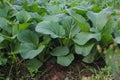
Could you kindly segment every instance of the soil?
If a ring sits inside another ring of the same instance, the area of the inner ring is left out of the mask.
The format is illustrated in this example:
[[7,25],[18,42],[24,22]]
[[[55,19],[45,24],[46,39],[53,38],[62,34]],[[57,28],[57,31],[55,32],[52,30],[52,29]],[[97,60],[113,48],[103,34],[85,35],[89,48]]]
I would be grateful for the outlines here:
[[[14,79],[11,80],[67,80],[67,77],[70,80],[81,80],[79,79],[86,80],[90,80],[90,76],[94,73],[89,69],[95,69],[93,68],[97,69],[99,67],[96,66],[102,67],[106,66],[105,65],[104,60],[101,59],[95,62],[96,64],[92,63],[93,64],[87,64],[82,62],[81,60],[82,60],[80,56],[77,60],[76,58],[75,61],[73,61],[71,65],[67,67],[64,67],[58,64],[47,61],[39,70],[38,72],[31,76],[27,69],[22,65],[22,63],[19,65],[14,65],[12,68],[12,70],[11,68],[11,65],[8,65],[4,67],[0,67],[1,69],[0,74],[5,74],[4,77],[8,76],[8,75]],[[11,71],[10,72],[10,68],[11,70]],[[97,66],[95,65],[97,64]],[[11,74],[9,73],[11,72]]]
[[94,69],[98,70],[98,65],[99,67],[100,68],[105,66],[105,63],[103,59],[101,58],[95,62],[91,64],[88,64],[84,63],[80,60],[82,60],[81,58],[83,57],[78,57],[74,60],[76,61],[73,61],[71,65],[67,67],[64,67],[58,64],[53,63],[49,62],[48,62],[39,70],[43,71],[41,70],[46,70],[46,74],[45,72],[44,75],[40,76],[38,75],[42,74],[40,73],[38,73],[36,77],[37,77],[36,80],[38,79],[38,76],[39,76],[39,79],[40,80],[65,80],[66,77],[66,79],[68,78],[70,80],[81,80],[79,79],[86,80],[90,80],[90,76],[95,73],[93,72],[89,69]]

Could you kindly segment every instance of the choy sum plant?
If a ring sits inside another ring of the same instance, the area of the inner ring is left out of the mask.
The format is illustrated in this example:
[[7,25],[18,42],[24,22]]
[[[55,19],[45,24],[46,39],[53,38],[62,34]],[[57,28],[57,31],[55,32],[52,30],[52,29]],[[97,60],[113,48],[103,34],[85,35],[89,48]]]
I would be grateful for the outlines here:
[[[69,66],[75,58],[75,55],[79,55],[83,56],[83,60],[82,61],[87,63],[91,63],[95,60],[96,60],[100,57],[104,57],[103,51],[101,48],[100,52],[97,48],[98,45],[103,48],[107,48],[110,44],[115,42],[119,44],[120,42],[120,29],[119,10],[115,9],[116,8],[110,7],[112,3],[107,2],[103,5],[97,4],[99,6],[94,5],[95,2],[83,1],[76,0],[77,2],[75,3],[71,0],[66,0],[62,1],[58,0],[32,0],[34,1],[28,0],[3,0],[1,1],[0,2],[0,66],[2,66],[6,64],[12,64],[21,60],[25,60],[24,64],[28,69],[31,72],[36,72],[50,57],[50,59],[54,57],[55,58],[57,63],[63,66]],[[33,65],[30,64],[35,64]]]

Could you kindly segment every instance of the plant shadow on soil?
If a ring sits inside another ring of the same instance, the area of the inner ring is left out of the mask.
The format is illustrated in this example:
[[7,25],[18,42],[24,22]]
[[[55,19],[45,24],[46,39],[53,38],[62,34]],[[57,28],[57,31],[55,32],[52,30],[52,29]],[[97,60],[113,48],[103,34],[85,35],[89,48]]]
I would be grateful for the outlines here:
[[11,72],[10,69],[11,65],[7,65],[2,67],[0,67],[0,71],[2,75],[3,74],[5,75],[2,77],[9,76],[11,78],[13,79],[11,80],[65,80],[65,78],[68,78],[70,80],[80,80],[80,78],[85,77],[89,77],[93,74],[95,73],[91,70],[90,69],[100,70],[98,68],[98,67],[101,68],[105,66],[105,63],[103,59],[101,58],[93,63],[89,64],[83,63],[82,60],[83,57],[81,56],[75,56],[76,59],[72,62],[70,66],[66,67],[64,67],[58,64],[48,61],[45,63],[44,64],[39,70],[37,73],[33,73],[36,75],[31,76],[31,75],[28,70],[24,67],[22,63],[18,65],[13,65]]

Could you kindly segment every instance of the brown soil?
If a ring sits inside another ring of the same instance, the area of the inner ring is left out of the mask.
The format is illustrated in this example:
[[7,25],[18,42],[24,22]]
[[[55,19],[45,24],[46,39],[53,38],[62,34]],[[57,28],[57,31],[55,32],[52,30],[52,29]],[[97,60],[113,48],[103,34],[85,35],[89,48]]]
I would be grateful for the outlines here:
[[50,62],[47,61],[39,70],[38,73],[35,73],[35,76],[31,76],[27,69],[22,65],[22,63],[19,65],[14,65],[11,71],[11,74],[9,74],[11,65],[5,66],[7,67],[2,67],[2,69],[0,69],[1,70],[3,71],[0,71],[0,75],[1,73],[3,74],[7,74],[3,77],[10,75],[9,76],[13,78],[12,80],[65,80],[65,78],[68,78],[70,80],[81,80],[79,79],[86,80],[90,80],[90,76],[94,73],[90,70],[90,66],[92,68],[96,68],[96,70],[98,65],[100,67],[104,67],[105,64],[103,60],[100,60],[96,61],[97,66],[95,64],[87,64],[82,62],[80,58],[79,57],[76,61],[72,62],[72,64],[70,66],[66,67],[64,67],[58,64]]
[[[40,80],[65,80],[65,78],[68,78],[70,80],[80,80],[82,77],[82,80],[89,80],[91,75],[93,74],[93,72],[89,70],[89,69],[88,65],[92,67],[92,68],[96,68],[97,69],[95,65],[91,64],[87,64],[80,62],[75,62],[75,61],[68,67],[63,67],[57,64],[53,64],[49,62],[44,65],[41,69],[46,70],[46,73],[40,77],[40,74],[42,73],[40,73],[36,76],[37,78],[36,80],[38,79],[38,77],[38,75]],[[98,62],[100,66],[101,65],[103,66],[104,64],[103,63],[101,64],[101,62]]]

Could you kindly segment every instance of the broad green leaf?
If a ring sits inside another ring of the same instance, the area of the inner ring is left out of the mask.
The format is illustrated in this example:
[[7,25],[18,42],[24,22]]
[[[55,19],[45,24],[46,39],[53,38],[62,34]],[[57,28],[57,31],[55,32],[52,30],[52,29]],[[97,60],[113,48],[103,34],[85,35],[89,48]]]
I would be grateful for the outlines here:
[[102,30],[102,34],[104,34],[111,35],[113,32],[113,27],[117,27],[119,25],[115,25],[116,21],[115,23],[111,20],[109,21],[108,22]]
[[63,19],[64,19],[65,15],[63,14],[57,14],[55,15],[48,15],[44,17],[45,22],[46,21],[50,21],[59,22]]
[[57,47],[54,49],[53,50],[51,53],[52,56],[64,56],[68,54],[69,52],[69,48],[65,46],[66,47],[62,46],[61,47]]
[[35,59],[27,60],[24,64],[28,69],[30,73],[35,72],[39,71],[38,70],[43,64],[40,60],[33,58]]
[[19,24],[19,29],[20,31],[25,29],[28,28],[31,23],[22,23],[24,24]]
[[47,10],[50,15],[53,15],[63,13],[63,6],[59,4],[55,5],[49,5],[47,6]]
[[65,56],[58,56],[57,59],[57,63],[63,66],[69,66],[72,62],[74,59],[74,55],[73,54],[69,54]]
[[40,14],[45,13],[46,13],[46,9],[40,5],[44,5],[42,4],[38,4],[38,2],[36,1],[30,0],[32,1],[25,1],[23,5],[24,9],[28,10],[26,11],[36,12]]
[[31,16],[31,18],[35,18],[33,19],[38,18],[42,19],[42,15],[41,17],[37,12],[33,12],[29,13]]
[[120,37],[117,37],[113,40],[117,43],[120,44]]
[[23,59],[31,59],[35,57],[42,52],[45,47],[44,45],[40,45],[37,50],[36,48],[37,47],[30,43],[21,43],[19,51],[21,56],[22,56]]
[[82,5],[78,6],[71,8],[76,11],[78,13],[82,15],[85,15],[86,14],[88,10],[88,6]]
[[[0,17],[6,17],[8,13],[8,12],[10,9],[11,8],[7,5],[2,5],[2,7],[0,7]],[[0,5],[1,5],[1,4],[0,3]]]
[[63,19],[62,18],[60,22],[61,24],[65,30],[65,36],[69,38],[73,38],[79,31],[80,33],[80,28],[79,27],[74,20],[75,19],[71,19],[73,18],[69,16],[65,16]]
[[37,35],[38,34],[36,34],[33,32],[29,30],[24,30],[20,32],[17,37],[20,42],[28,43],[32,43],[36,45],[38,45],[39,39]]
[[95,44],[96,43],[91,43],[93,44],[87,44],[82,46],[76,45],[75,44],[75,49],[76,53],[81,55],[86,56],[90,53]]
[[37,25],[35,29],[37,33],[38,32],[44,34],[49,35],[53,38],[58,38],[56,37],[63,38],[65,34],[65,31],[62,26],[60,26],[57,22],[49,21],[44,21],[42,22],[41,22]]
[[20,11],[15,14],[15,15],[17,19],[20,23],[25,23],[29,21],[31,17],[31,15],[26,11]]
[[[27,52],[31,50],[35,50],[36,48],[36,46],[34,44],[30,43],[21,43],[20,46],[19,51],[22,56],[23,54],[23,58],[25,54],[26,55]],[[33,54],[34,54],[34,53],[33,52]],[[28,56],[29,56],[29,55],[28,54]]]
[[78,33],[75,37],[74,39],[73,37],[73,41],[78,44],[81,45],[82,45],[86,44],[89,40],[93,39],[97,39],[95,40],[100,41],[101,39],[101,34],[99,33],[94,34],[85,32],[82,32]]
[[92,22],[94,27],[98,29],[100,31],[103,29],[106,24],[108,20],[107,17],[108,15],[107,10],[108,12],[108,8],[104,9],[98,13],[95,13],[91,11],[88,11],[87,15],[88,17]]
[[10,33],[11,33],[11,27],[9,27],[8,23],[10,22],[6,19],[2,17],[0,17],[0,28]]
[[4,37],[0,36],[0,44],[4,39]]
[[34,19],[38,21],[41,21],[43,19],[42,16],[41,16],[36,12],[31,12],[30,15],[31,15],[31,19],[33,19],[34,21]]
[[80,27],[82,31],[88,32],[89,30],[89,25],[84,17],[76,13],[72,10],[71,9],[67,9],[67,11],[69,14],[70,15],[74,18]]

